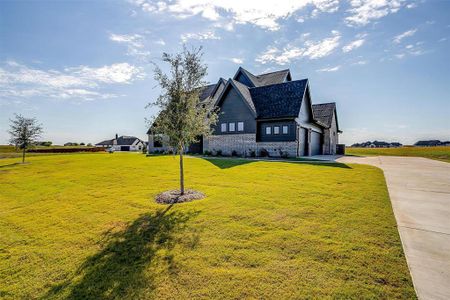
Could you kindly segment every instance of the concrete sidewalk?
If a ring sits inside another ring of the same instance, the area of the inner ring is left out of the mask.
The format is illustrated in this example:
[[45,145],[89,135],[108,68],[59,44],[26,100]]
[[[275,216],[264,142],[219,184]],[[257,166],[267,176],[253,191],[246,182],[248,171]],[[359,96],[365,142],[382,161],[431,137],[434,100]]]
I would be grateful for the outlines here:
[[391,201],[409,268],[411,272],[414,285],[419,299],[450,299],[450,164],[425,158],[407,157],[391,157],[387,156],[371,157],[349,157],[337,157],[336,161],[342,163],[357,163],[373,165],[381,168],[384,172]]

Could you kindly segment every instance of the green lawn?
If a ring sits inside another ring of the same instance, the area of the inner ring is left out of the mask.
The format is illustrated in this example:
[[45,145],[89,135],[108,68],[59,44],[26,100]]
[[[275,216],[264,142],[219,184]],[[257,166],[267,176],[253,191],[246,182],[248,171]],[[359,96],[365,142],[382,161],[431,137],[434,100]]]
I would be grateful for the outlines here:
[[[6,145],[0,145],[0,159],[7,158],[15,158],[22,157],[22,152],[21,150],[17,150],[14,146]],[[48,146],[50,147],[42,146],[38,146],[33,148],[34,149],[54,149],[81,148],[89,148],[91,147],[83,146]],[[55,155],[61,155],[65,153],[43,153],[29,152],[31,153],[26,153],[26,158],[30,156]]]
[[243,299],[356,298],[413,299],[415,295],[401,245],[382,172],[378,168],[362,165],[275,162],[190,158],[185,161],[187,186],[205,192],[207,199],[171,206],[158,205],[152,201],[158,192],[178,187],[178,158],[171,156],[146,157],[136,153],[30,156],[28,165],[15,164],[19,159],[0,159],[0,299],[132,299],[191,299],[196,298]]
[[399,156],[422,157],[449,162],[450,162],[450,146],[441,146],[437,147],[410,147],[388,148],[346,148],[346,155],[369,156],[373,155],[388,156]]

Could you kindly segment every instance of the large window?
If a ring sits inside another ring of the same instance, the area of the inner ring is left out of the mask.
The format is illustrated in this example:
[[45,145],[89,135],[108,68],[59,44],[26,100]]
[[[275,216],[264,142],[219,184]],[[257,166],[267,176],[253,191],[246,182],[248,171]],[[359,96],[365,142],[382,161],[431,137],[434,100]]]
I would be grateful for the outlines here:
[[244,131],[244,122],[238,122],[238,131]]
[[279,134],[280,132],[280,127],[278,126],[274,126],[274,134]]
[[221,132],[226,132],[227,130],[227,124],[226,123],[222,123],[221,126]]
[[230,132],[234,132],[235,130],[235,123],[229,123],[229,130]]
[[288,134],[288,129],[289,127],[285,125],[282,127],[282,133],[284,134]]
[[265,129],[266,136],[267,135],[271,135],[271,127],[269,126],[268,125]]

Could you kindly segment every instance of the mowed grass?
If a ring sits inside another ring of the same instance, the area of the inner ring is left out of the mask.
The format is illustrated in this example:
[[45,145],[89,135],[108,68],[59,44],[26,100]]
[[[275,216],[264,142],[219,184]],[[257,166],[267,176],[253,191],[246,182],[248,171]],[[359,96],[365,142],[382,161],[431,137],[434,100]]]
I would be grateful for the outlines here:
[[[20,149],[16,149],[14,146],[6,145],[0,145],[0,159],[7,158],[21,158],[22,156],[22,152]],[[89,148],[86,146],[48,146],[50,147],[42,146],[38,146],[33,148],[34,149],[54,149],[81,148],[86,147]],[[26,155],[26,161],[28,157],[36,156],[49,155],[62,155],[67,153],[45,153],[27,152]],[[79,153],[82,154],[82,152]]]
[[385,156],[398,156],[421,157],[428,158],[448,162],[450,162],[450,146],[440,146],[436,147],[410,147],[388,148],[351,148],[353,147],[346,148],[346,155],[369,156],[378,156],[376,155]]
[[155,204],[153,198],[158,192],[178,187],[178,158],[171,156],[146,157],[138,153],[80,154],[29,157],[29,165],[14,164],[18,159],[0,159],[0,299],[211,299],[237,299],[362,298],[407,299],[416,298],[399,238],[383,175],[378,168],[362,165],[272,162],[191,158],[185,160],[187,187],[202,191],[207,195],[206,199],[170,206]]

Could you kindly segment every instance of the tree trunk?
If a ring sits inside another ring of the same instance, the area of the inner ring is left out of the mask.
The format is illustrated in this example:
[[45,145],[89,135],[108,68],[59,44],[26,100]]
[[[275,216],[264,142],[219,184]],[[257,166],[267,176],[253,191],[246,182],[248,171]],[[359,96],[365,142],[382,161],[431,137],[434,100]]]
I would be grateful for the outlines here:
[[184,186],[184,176],[183,159],[183,147],[181,147],[179,151],[180,165],[180,195],[184,195],[185,191]]
[[25,161],[25,152],[26,150],[24,146],[22,156],[22,163],[26,162]]

